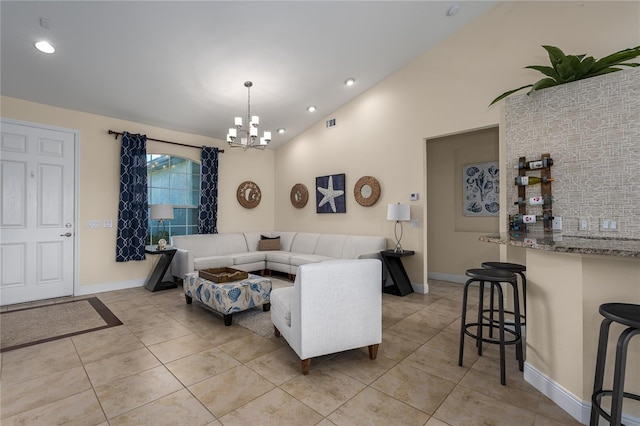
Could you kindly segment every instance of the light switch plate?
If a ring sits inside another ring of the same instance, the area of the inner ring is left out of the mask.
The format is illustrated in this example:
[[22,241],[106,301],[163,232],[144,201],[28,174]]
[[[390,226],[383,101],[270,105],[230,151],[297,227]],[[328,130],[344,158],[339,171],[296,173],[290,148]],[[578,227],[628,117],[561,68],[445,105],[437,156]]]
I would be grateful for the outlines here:
[[104,228],[112,228],[113,226],[113,221],[111,220],[104,220],[103,224]]
[[88,220],[87,223],[87,227],[90,228],[100,228],[100,224],[101,224],[100,220]]

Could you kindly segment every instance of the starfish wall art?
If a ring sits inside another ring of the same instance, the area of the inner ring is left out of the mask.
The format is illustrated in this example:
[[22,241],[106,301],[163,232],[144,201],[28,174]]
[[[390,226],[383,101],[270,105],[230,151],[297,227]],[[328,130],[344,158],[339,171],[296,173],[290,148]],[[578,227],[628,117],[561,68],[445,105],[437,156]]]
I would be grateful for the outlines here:
[[337,174],[335,175],[331,175],[319,177],[316,177],[316,199],[317,213],[346,213],[345,190],[345,174]]

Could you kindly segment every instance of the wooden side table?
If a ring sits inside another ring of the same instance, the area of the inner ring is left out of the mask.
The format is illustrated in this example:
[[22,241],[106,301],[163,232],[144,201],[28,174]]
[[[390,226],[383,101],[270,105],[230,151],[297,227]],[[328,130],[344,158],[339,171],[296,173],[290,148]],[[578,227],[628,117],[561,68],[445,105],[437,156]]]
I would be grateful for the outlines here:
[[156,246],[146,246],[145,253],[153,255],[159,255],[161,256],[151,274],[145,283],[145,288],[148,290],[153,292],[177,287],[177,284],[173,282],[162,282],[162,279],[166,273],[177,251],[176,249],[168,248],[164,250],[158,250]]
[[388,269],[390,275],[394,284],[383,287],[383,292],[400,296],[404,296],[413,292],[413,289],[405,269],[402,262],[402,257],[411,256],[416,253],[413,251],[396,252],[393,250],[386,250],[380,252],[385,265]]

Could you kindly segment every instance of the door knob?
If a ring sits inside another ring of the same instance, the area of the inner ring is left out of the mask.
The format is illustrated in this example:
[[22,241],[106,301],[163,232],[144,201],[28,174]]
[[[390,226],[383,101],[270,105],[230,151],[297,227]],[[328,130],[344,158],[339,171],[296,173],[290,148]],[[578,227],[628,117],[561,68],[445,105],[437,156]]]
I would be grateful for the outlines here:
[[72,235],[72,233],[70,232],[68,232],[64,234],[60,234],[60,236],[69,237],[73,236]]

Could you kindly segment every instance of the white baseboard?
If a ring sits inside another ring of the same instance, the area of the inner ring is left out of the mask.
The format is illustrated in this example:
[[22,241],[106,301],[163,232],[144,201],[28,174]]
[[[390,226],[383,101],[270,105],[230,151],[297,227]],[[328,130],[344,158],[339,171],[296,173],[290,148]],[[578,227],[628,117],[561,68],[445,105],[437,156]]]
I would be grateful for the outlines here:
[[428,272],[428,279],[431,279],[451,282],[463,284],[468,280],[468,277],[464,276],[449,274],[433,272]]
[[[524,377],[526,381],[550,399],[578,421],[583,424],[588,425],[590,420],[591,401],[583,401],[573,394],[527,363],[525,361],[524,370]],[[630,426],[640,426],[640,418],[623,414],[622,419],[623,424]],[[608,424],[602,418],[600,424]]]
[[133,280],[107,283],[103,283],[94,285],[84,286],[79,286],[76,290],[75,295],[80,296],[110,291],[126,289],[131,288],[142,287],[145,283],[146,279],[142,278],[142,279]]
[[428,284],[421,284],[411,283],[412,289],[413,287],[414,292],[421,294],[427,294],[429,290]]

